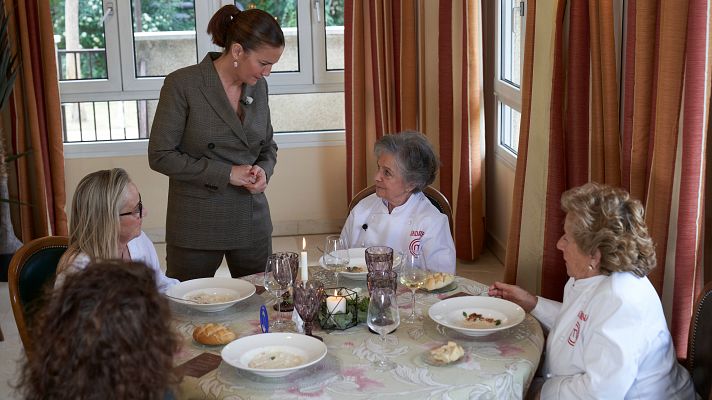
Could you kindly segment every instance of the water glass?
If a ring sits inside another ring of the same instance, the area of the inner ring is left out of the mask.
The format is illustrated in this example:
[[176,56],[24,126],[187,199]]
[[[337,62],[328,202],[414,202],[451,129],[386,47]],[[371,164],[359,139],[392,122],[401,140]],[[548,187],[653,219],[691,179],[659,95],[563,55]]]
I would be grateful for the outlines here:
[[288,258],[277,254],[273,254],[268,257],[265,269],[264,278],[264,288],[274,294],[277,299],[277,318],[269,329],[272,331],[283,331],[288,330],[291,324],[282,320],[281,311],[282,294],[288,291],[292,284],[291,266]]
[[390,288],[395,292],[397,288],[398,278],[398,274],[394,271],[373,271],[367,273],[367,287],[370,295],[375,288]]
[[366,248],[365,252],[365,259],[368,271],[370,272],[376,270],[391,270],[393,266],[393,249],[386,246],[374,246]]
[[379,359],[375,360],[372,364],[377,370],[389,370],[395,368],[395,363],[386,359],[385,355],[386,343],[385,335],[395,330],[398,326],[400,322],[399,311],[394,290],[387,288],[375,288],[371,294],[368,310],[367,319],[367,323],[370,329],[379,334],[381,346]]
[[319,336],[314,336],[312,333],[312,329],[313,321],[316,317],[319,310],[324,293],[323,283],[311,281],[304,282],[302,281],[294,286],[294,306],[304,323],[305,334],[316,338],[322,340]]
[[[284,258],[288,260],[290,266],[291,274],[291,283],[293,288],[299,276],[299,254],[292,252],[278,252],[273,254],[277,255],[276,256]],[[290,296],[289,290],[282,295],[282,301],[280,306],[282,311],[288,312],[293,310],[293,302],[289,302]]]
[[335,277],[335,286],[339,287],[339,273],[350,263],[350,258],[347,243],[338,235],[331,235],[326,237],[325,249],[323,258],[324,264],[328,269],[334,271]]

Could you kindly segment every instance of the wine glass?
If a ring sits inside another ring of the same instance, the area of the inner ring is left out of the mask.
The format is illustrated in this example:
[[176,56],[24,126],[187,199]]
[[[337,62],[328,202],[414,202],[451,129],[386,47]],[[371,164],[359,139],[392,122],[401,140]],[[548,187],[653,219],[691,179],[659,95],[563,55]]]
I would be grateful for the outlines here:
[[[291,283],[293,289],[299,276],[299,254],[292,252],[278,252],[274,254],[284,258],[288,259],[290,264],[291,270]],[[294,301],[290,302],[290,295],[289,290],[282,295],[282,301],[280,306],[285,312],[289,312],[293,310],[293,302]]]
[[322,341],[322,337],[312,335],[312,325],[314,320],[321,305],[321,301],[324,295],[324,290],[322,282],[308,281],[306,282],[302,281],[294,286],[294,305],[299,315],[304,322],[304,326],[305,334],[316,338]]
[[264,288],[275,295],[277,299],[277,318],[269,329],[275,331],[286,331],[289,327],[289,323],[282,321],[281,310],[282,294],[288,291],[292,283],[291,264],[289,258],[277,254],[273,254],[268,257],[265,269],[264,280]]
[[326,238],[325,250],[323,258],[325,266],[329,269],[334,271],[335,277],[336,287],[339,287],[339,272],[349,264],[350,260],[348,249],[345,241],[338,235],[331,235]]
[[399,311],[394,290],[389,288],[374,288],[370,298],[367,317],[367,324],[374,332],[378,333],[380,338],[381,348],[379,359],[374,361],[372,364],[377,370],[389,370],[395,368],[395,363],[386,359],[385,354],[386,341],[385,335],[395,330],[398,326],[400,322]]
[[416,314],[416,296],[415,291],[423,285],[427,277],[427,273],[424,256],[419,252],[415,253],[407,252],[400,270],[399,276],[401,284],[402,284],[411,290],[412,297],[411,306],[411,313],[403,322],[411,324],[422,321],[422,316]]

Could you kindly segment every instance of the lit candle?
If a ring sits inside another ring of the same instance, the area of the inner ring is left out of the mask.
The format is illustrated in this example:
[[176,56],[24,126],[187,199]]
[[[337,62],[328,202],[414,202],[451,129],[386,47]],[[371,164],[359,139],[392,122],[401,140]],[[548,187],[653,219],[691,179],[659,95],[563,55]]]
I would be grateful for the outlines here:
[[335,289],[333,296],[328,296],[326,300],[327,312],[330,314],[338,314],[346,312],[346,298],[338,294]]
[[302,251],[300,254],[300,263],[301,279],[304,283],[308,281],[308,267],[307,260],[306,243],[304,236],[303,239],[303,246]]

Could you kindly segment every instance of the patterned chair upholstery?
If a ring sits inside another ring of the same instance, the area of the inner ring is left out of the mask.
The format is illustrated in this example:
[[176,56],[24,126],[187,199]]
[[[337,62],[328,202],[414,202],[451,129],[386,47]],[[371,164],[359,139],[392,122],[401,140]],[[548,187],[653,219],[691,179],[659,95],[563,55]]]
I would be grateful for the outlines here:
[[22,246],[14,255],[9,266],[9,277],[8,281],[11,305],[19,334],[26,352],[29,356],[31,349],[32,336],[28,329],[34,312],[42,306],[44,290],[47,286],[52,287],[54,283],[56,270],[58,263],[68,246],[69,240],[68,236],[50,236],[36,239]]
[[712,399],[712,289],[712,281],[706,285],[695,303],[689,330],[687,362],[687,367],[691,374],[695,389],[702,399]]

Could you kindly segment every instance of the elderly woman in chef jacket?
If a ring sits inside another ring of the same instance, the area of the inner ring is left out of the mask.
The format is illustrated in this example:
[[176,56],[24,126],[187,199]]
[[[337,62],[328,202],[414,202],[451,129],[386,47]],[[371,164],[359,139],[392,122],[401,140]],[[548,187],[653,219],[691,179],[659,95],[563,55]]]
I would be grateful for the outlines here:
[[594,183],[590,183],[564,192],[561,203],[566,215],[563,234],[556,246],[563,254],[569,279],[564,289],[563,303],[535,296],[516,286],[496,282],[489,288],[489,294],[515,302],[539,320],[549,330],[543,367],[544,383],[533,389],[535,398],[548,399],[695,399],[694,389],[687,371],[677,361],[658,294],[646,276],[656,265],[654,245],[645,224],[643,206],[623,190]]
[[404,132],[402,133],[385,135],[375,143],[374,150],[377,161],[377,170],[375,176],[376,192],[360,201],[351,211],[341,233],[342,237],[350,247],[366,247],[378,245],[388,246],[397,251],[416,253],[420,252],[425,258],[428,270],[455,273],[455,249],[447,217],[438,210],[422,192],[425,187],[433,182],[439,168],[439,161],[431,145],[423,134],[416,132]]

